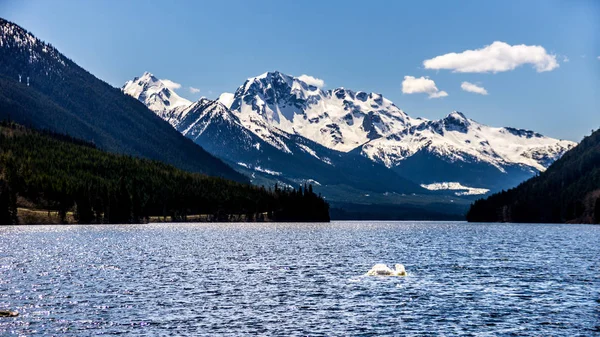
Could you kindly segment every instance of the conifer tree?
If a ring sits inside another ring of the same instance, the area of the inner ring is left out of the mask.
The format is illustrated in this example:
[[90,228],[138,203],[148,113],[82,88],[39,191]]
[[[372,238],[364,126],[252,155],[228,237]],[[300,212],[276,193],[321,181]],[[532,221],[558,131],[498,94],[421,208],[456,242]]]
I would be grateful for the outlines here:
[[[36,132],[20,126],[0,122],[0,222],[5,223],[15,223],[17,218],[16,205],[17,196],[38,208],[59,213],[61,223],[71,219],[66,216],[71,212],[78,223],[121,223],[142,222],[153,216],[171,216],[173,220],[185,221],[188,215],[202,214],[209,215],[215,220],[227,221],[245,215],[246,219],[281,221],[329,221],[328,204],[320,197],[313,196],[312,186],[295,189],[275,185],[273,190],[195,173],[186,172],[160,162],[107,153],[98,149],[92,144],[63,135],[49,132]],[[264,219],[264,213],[269,214],[268,219]]]
[[600,224],[600,197],[596,199],[594,210],[594,223],[599,224]]

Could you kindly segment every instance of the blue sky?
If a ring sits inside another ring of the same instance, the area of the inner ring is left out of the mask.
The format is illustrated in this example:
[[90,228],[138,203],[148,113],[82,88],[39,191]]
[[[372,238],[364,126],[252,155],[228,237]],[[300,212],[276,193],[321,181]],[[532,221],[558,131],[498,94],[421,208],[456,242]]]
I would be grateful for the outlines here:
[[[274,69],[296,76],[307,74],[324,80],[326,89],[340,87],[381,93],[413,117],[440,118],[454,110],[462,111],[469,117],[485,124],[533,129],[549,136],[577,141],[600,126],[600,1],[424,1],[412,3],[395,1],[127,1],[54,1],[1,0],[0,16],[17,23],[58,48],[62,52],[98,77],[117,87],[146,71],[181,84],[178,94],[194,100],[202,96],[215,98],[222,92],[232,92],[248,78]],[[460,89],[464,81],[484,89],[489,93],[484,95]],[[426,69],[424,61],[453,52],[459,54],[439,58]],[[496,41],[507,43],[496,48],[480,50]],[[415,79],[403,88],[404,76],[411,76]],[[465,50],[478,50],[474,55],[462,54]],[[191,93],[189,87],[200,89],[199,93]]]

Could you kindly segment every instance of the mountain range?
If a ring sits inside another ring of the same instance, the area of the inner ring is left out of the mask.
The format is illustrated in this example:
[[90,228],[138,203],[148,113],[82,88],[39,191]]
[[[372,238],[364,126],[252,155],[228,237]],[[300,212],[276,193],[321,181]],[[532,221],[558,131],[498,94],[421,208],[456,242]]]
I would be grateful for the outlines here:
[[474,199],[484,194],[509,188],[540,172],[574,146],[573,142],[549,138],[532,131],[506,127],[491,127],[475,122],[456,110],[438,121],[412,117],[380,94],[339,88],[327,90],[302,77],[295,77],[275,71],[249,78],[233,93],[224,93],[217,99],[202,98],[195,102],[182,98],[149,72],[128,82],[119,90],[95,77],[51,46],[15,24],[0,18],[0,118],[13,120],[24,125],[70,135],[91,142],[103,150],[162,161],[184,170],[260,185],[296,186],[310,184],[327,198],[334,210],[339,207],[344,212],[359,210],[365,216],[370,205],[376,205],[379,213],[409,214],[417,209],[420,214],[463,214]]
[[[340,88],[325,90],[295,77],[275,71],[247,79],[233,94],[225,93],[215,100],[204,98],[192,103],[180,97],[155,76],[148,72],[125,83],[121,90],[142,102],[181,133],[242,172],[249,174],[255,183],[274,182],[293,184],[312,182],[332,201],[368,203],[370,199],[380,203],[414,200],[413,194],[426,196],[427,201],[433,195],[441,202],[460,202],[460,197],[470,200],[475,196],[512,187],[543,170],[576,144],[570,141],[553,139],[532,131],[506,127],[491,127],[477,122],[456,111],[439,120],[413,118],[380,94]],[[404,196],[395,199],[389,195]]]

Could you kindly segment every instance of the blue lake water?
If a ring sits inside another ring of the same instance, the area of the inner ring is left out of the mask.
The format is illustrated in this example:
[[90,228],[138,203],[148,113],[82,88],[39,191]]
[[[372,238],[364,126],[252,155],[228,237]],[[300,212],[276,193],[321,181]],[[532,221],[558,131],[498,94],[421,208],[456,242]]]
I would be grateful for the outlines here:
[[[22,314],[15,318],[0,318],[0,336],[62,336],[121,335],[134,336],[204,335],[411,335],[534,336],[600,336],[600,226],[577,225],[470,224],[458,222],[334,222],[327,224],[174,224],[83,226],[34,226],[0,227],[0,309],[15,309]],[[364,273],[377,263],[404,263],[408,277],[364,277]]]

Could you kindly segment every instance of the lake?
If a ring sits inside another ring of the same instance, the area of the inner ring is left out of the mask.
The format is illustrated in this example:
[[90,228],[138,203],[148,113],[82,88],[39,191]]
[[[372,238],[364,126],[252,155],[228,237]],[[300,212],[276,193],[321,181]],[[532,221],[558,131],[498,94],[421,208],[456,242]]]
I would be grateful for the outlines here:
[[[333,222],[324,224],[247,223],[237,224],[180,224],[0,227],[0,309],[18,310],[21,315],[15,318],[0,318],[0,336],[40,336],[44,335],[81,336],[120,334],[130,336],[203,335],[380,335],[573,336],[600,335],[600,225],[469,224],[461,222]],[[408,277],[363,277],[375,263],[405,264]]]

